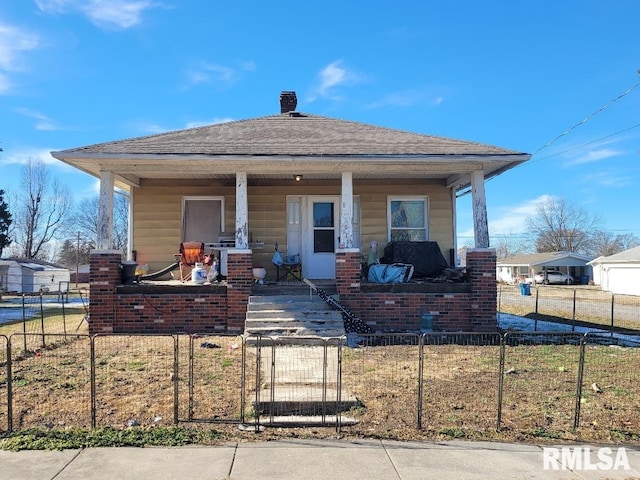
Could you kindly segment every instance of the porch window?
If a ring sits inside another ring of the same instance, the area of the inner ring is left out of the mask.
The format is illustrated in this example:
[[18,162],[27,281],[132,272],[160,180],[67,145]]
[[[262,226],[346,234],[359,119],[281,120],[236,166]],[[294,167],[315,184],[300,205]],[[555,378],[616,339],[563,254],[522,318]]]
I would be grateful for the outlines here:
[[428,202],[428,197],[421,196],[419,197],[388,197],[388,209],[389,241],[426,241],[428,238],[427,220]]
[[182,241],[197,241],[207,243],[217,242],[221,232],[223,232],[224,197],[183,197],[182,234]]

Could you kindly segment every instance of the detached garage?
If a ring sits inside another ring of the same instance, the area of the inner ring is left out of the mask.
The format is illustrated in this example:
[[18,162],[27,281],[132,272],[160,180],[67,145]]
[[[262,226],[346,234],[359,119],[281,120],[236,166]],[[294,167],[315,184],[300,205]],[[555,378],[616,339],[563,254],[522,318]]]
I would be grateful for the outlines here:
[[51,264],[30,260],[9,259],[7,260],[0,260],[0,286],[4,292],[19,293],[34,293],[42,291],[48,291],[52,292],[67,291],[70,279],[70,273],[68,269]]
[[623,294],[640,296],[640,246],[606,257],[600,257],[588,263],[593,267],[594,273],[594,281],[601,286],[603,291],[609,291],[615,294]]

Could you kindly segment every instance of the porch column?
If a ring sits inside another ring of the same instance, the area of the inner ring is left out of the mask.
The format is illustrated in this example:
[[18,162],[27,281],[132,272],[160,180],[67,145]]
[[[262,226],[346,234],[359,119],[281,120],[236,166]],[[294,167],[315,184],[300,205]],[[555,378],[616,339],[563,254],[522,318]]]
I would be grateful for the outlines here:
[[353,193],[352,172],[342,172],[341,202],[340,227],[340,243],[339,248],[353,248]]
[[100,178],[100,191],[98,215],[97,234],[97,241],[96,250],[107,250],[113,248],[113,220],[114,198],[114,191],[115,177],[113,172],[106,171],[102,171]]
[[235,249],[248,249],[248,206],[247,183],[247,176],[246,172],[236,172],[236,217],[235,240]]
[[481,170],[472,171],[471,180],[474,229],[474,234],[475,248],[489,248],[489,237],[487,215],[485,190],[484,185],[484,172]]

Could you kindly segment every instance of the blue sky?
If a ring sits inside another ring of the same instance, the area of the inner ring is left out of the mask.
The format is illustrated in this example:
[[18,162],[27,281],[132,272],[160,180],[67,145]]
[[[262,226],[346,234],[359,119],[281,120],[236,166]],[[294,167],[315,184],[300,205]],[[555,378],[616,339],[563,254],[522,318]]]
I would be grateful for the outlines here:
[[[548,196],[562,197],[601,217],[605,228],[615,234],[640,233],[637,192],[640,186],[640,30],[640,2],[634,0],[455,1],[339,2],[160,0],[0,0],[0,149],[0,189],[17,190],[21,166],[28,158],[50,161],[53,174],[72,189],[76,200],[97,194],[97,181],[50,158],[50,151],[219,122],[279,113],[279,92],[295,89],[300,111],[400,129],[486,143],[535,154],[531,161],[486,183],[489,224],[493,242],[502,236],[515,238],[526,231],[526,217]],[[459,201],[458,224],[461,245],[471,240],[472,220],[469,195]]]

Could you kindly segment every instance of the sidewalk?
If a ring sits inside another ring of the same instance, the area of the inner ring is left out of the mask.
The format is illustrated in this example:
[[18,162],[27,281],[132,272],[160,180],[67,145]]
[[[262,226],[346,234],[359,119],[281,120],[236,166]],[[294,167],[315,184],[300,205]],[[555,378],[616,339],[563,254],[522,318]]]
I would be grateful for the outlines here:
[[[0,480],[87,480],[108,479],[131,480],[221,480],[278,479],[331,480],[350,479],[374,480],[473,479],[483,478],[500,480],[535,479],[617,479],[640,478],[640,449],[626,446],[626,454],[631,470],[543,470],[543,450],[541,446],[503,443],[454,441],[434,443],[382,441],[292,440],[274,442],[230,444],[223,446],[197,446],[170,448],[96,448],[83,450],[0,452]],[[598,463],[597,449],[593,446],[593,464]]]

